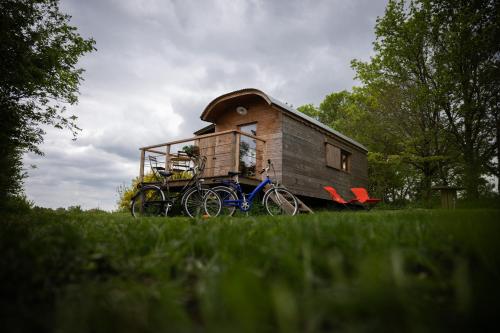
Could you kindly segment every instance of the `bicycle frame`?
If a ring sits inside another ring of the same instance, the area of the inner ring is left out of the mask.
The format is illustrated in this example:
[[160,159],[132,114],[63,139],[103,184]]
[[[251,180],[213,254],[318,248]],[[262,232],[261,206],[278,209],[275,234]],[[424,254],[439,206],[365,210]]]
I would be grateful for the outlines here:
[[252,206],[253,201],[258,193],[267,185],[270,184],[272,185],[272,182],[268,175],[247,197],[243,192],[239,183],[240,182],[230,181],[231,186],[235,188],[239,199],[237,200],[223,200],[223,206],[234,207],[238,207],[241,211],[246,212],[250,210]]
[[193,169],[194,175],[188,181],[179,191],[174,194],[171,193],[168,179],[166,179],[162,182],[156,182],[152,183],[144,182],[140,183],[138,187],[138,191],[132,198],[132,200],[142,194],[141,188],[146,186],[153,187],[157,188],[160,192],[162,196],[162,200],[157,202],[158,201],[151,201],[151,203],[161,204],[165,215],[168,215],[168,212],[172,206],[176,204],[181,199],[181,206],[183,203],[184,197],[187,192],[193,188],[200,190],[202,188],[202,184],[204,180],[200,177],[205,166],[205,160],[202,161],[201,166],[195,166]]

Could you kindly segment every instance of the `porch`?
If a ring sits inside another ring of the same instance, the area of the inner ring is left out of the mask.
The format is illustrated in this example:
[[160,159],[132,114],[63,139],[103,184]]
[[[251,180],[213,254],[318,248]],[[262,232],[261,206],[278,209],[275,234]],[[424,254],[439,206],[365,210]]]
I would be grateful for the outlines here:
[[160,166],[174,173],[169,183],[173,187],[185,185],[192,174],[189,169],[193,165],[187,153],[197,146],[201,155],[207,158],[203,176],[208,183],[213,183],[217,180],[227,177],[229,171],[241,172],[240,183],[255,186],[261,181],[259,172],[264,166],[266,159],[266,140],[256,136],[237,130],[227,130],[164,143],[140,148],[140,181],[144,180],[145,175],[151,172],[151,166]]

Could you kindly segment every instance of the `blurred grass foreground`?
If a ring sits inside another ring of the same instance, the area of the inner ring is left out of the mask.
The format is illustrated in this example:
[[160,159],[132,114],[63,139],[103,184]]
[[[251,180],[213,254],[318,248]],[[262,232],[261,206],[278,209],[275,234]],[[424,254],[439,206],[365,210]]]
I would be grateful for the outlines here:
[[497,322],[500,302],[500,214],[498,210],[459,210],[455,211],[417,210],[329,213],[283,218],[270,217],[224,218],[198,221],[181,218],[158,218],[138,221],[121,214],[33,210],[26,214],[3,215],[0,225],[0,261],[1,323],[3,332],[274,332],[381,331],[413,332],[444,331],[483,331]]

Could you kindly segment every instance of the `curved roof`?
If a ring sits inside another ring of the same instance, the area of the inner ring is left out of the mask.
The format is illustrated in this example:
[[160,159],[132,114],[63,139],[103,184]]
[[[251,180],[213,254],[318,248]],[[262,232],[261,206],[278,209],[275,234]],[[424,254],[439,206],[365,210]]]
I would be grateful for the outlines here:
[[290,113],[312,124],[317,126],[354,145],[366,151],[369,151],[365,146],[354,140],[335,130],[313,118],[295,109],[289,105],[276,99],[260,90],[253,88],[247,88],[227,93],[216,98],[209,103],[201,114],[200,118],[205,121],[210,121],[211,112],[215,109],[216,106],[223,102],[238,98],[253,96],[262,98],[268,105],[277,107],[283,111]]

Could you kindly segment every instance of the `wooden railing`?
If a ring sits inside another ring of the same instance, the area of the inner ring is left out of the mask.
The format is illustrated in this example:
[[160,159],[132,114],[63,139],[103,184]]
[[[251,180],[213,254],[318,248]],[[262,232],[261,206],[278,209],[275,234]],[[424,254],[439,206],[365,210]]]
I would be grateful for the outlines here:
[[240,171],[240,148],[243,137],[246,142],[249,139],[255,141],[255,173],[243,175],[249,178],[259,179],[259,175],[257,171],[261,169],[266,158],[266,140],[237,130],[227,130],[193,137],[144,147],[140,148],[140,179],[143,180],[148,161],[148,155],[155,156],[156,160],[163,164],[166,170],[175,172],[184,170],[189,165],[189,161],[183,153],[183,148],[187,146],[198,146],[201,155],[207,158],[206,165],[204,170],[203,177],[215,177],[226,176],[229,171]]

